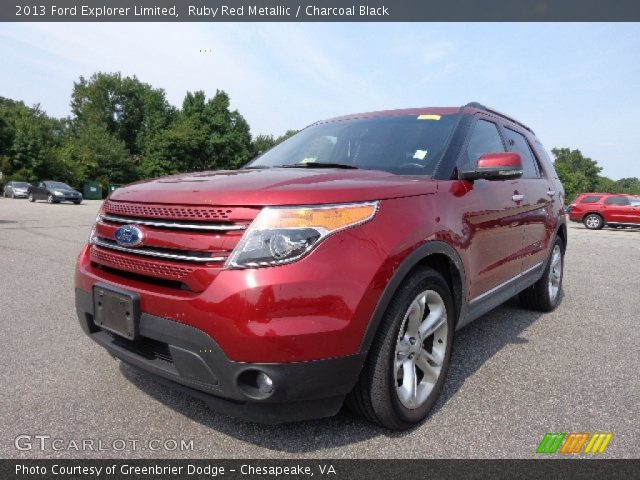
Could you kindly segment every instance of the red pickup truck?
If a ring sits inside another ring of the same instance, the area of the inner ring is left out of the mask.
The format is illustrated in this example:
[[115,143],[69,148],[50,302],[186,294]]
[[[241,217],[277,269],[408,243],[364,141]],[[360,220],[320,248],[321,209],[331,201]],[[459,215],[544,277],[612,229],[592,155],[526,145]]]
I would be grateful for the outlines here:
[[563,260],[567,241],[562,188],[548,156],[531,129],[512,118],[476,103],[457,108],[419,108],[352,115],[315,123],[237,170],[190,173],[141,182],[116,190],[103,205],[76,269],[76,308],[83,331],[114,356],[204,400],[221,412],[261,422],[279,422],[334,415],[345,402],[366,418],[390,429],[406,429],[425,417],[441,392],[447,373],[455,331],[519,293],[523,306],[550,312],[561,299]]

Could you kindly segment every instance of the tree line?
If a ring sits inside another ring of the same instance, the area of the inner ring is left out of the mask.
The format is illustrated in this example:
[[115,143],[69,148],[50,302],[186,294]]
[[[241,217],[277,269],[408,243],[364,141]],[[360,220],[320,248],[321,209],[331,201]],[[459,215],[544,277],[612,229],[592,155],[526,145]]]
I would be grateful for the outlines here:
[[287,138],[296,131],[290,131],[278,138],[268,135],[251,136],[248,123],[238,111],[230,109],[230,99],[226,92],[219,90],[209,99],[203,91],[187,92],[179,110],[168,103],[165,92],[133,77],[124,77],[118,73],[96,73],[87,79],[82,76],[74,85],[71,97],[71,117],[63,119],[49,117],[38,105],[31,107],[22,102],[0,97],[0,170],[3,174],[3,181],[14,180],[33,182],[43,179],[56,179],[78,187],[86,180],[97,181],[104,185],[111,183],[127,183],[141,179],[183,172],[210,169],[232,169],[240,167],[257,154]]
[[605,176],[599,175],[603,168],[598,165],[597,161],[583,155],[579,149],[574,150],[567,148],[555,148],[551,150],[554,157],[554,167],[564,187],[567,201],[569,202],[576,197],[579,193],[588,192],[613,193],[640,194],[640,179],[636,177],[623,178],[615,181]]
[[[133,77],[101,72],[75,82],[71,97],[71,116],[63,119],[49,117],[39,106],[27,106],[23,102],[0,97],[0,170],[3,174],[3,181],[14,180],[33,182],[43,179],[56,179],[80,188],[86,180],[98,181],[104,186],[110,183],[128,183],[136,180],[190,171],[239,168],[254,156],[296,133],[292,130],[277,138],[270,135],[259,135],[252,139],[248,123],[238,111],[230,109],[230,99],[226,92],[219,90],[209,99],[203,91],[187,92],[180,109],[170,105],[163,89],[156,88]],[[599,175],[602,169],[596,161],[582,155],[580,151],[567,148],[553,148],[554,164],[570,201],[579,193],[589,191],[640,194],[640,180],[635,177],[615,180]]]

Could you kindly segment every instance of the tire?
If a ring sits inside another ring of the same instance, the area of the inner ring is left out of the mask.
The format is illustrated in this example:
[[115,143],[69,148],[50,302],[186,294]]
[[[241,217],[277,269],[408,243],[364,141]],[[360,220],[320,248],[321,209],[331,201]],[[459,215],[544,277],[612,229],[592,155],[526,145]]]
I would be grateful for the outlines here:
[[49,194],[47,198],[47,203],[51,204],[58,203],[54,198],[53,195]]
[[15,200],[16,198],[14,191],[13,193],[12,191],[11,198]]
[[592,230],[598,230],[602,229],[605,224],[604,219],[598,214],[592,213],[584,216],[583,222],[586,228]]
[[[455,312],[452,295],[445,279],[436,271],[430,268],[421,267],[409,276],[397,290],[384,315],[357,384],[347,398],[347,404],[351,410],[368,420],[391,430],[405,430],[423,420],[434,405],[442,389],[449,366],[455,326]],[[421,294],[425,296],[425,307],[420,307]],[[413,335],[409,331],[420,332],[424,326],[425,337],[420,333]],[[427,328],[433,313],[434,326]],[[426,371],[430,372],[431,383],[427,381]],[[432,328],[434,333],[428,334]]]
[[542,276],[536,283],[519,294],[520,302],[525,308],[545,312],[553,311],[559,304],[562,294],[562,284],[564,268],[564,245],[561,238],[556,237],[550,256]]
[[76,200],[72,202],[76,205],[80,205],[82,202],[82,200]]
[[33,194],[31,192],[28,196],[28,198],[29,202],[33,203],[35,202],[35,198]]

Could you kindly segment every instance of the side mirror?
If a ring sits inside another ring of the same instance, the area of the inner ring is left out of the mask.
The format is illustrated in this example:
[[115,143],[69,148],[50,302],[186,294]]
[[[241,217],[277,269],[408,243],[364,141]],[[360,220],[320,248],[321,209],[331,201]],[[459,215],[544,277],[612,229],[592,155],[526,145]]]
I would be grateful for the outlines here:
[[522,176],[523,170],[521,158],[518,153],[510,152],[500,152],[498,153],[491,153],[483,154],[479,159],[476,168],[472,170],[467,170],[459,172],[459,178],[469,180],[481,179],[492,180],[502,180],[515,179]]

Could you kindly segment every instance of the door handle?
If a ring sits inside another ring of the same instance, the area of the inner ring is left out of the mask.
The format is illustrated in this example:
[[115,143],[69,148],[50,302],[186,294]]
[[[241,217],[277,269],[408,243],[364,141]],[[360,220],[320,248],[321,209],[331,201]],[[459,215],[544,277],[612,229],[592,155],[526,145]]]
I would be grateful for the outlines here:
[[547,195],[551,197],[553,197],[556,193],[556,191],[551,189],[547,191]]
[[518,202],[524,200],[524,195],[522,194],[515,194],[512,196],[512,200],[515,202]]

